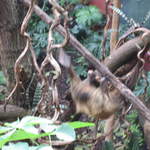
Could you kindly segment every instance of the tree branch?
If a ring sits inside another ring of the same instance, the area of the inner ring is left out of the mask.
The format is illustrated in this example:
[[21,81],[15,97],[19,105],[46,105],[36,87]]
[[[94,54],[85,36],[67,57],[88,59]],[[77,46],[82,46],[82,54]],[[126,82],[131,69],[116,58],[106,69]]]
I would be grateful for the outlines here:
[[6,111],[4,111],[4,105],[0,105],[0,121],[15,121],[17,119],[26,115],[27,115],[31,114],[26,110],[22,108],[15,105],[12,105],[8,104],[6,108]]
[[[119,26],[119,14],[118,14],[113,10],[112,24],[111,29],[112,31],[110,39],[110,45],[111,53],[113,51],[118,40]],[[120,0],[113,0],[113,3],[114,7],[119,8],[120,8],[121,2],[120,4]]]
[[[111,53],[111,55],[107,57],[104,61],[104,64],[108,67],[111,72],[114,72],[115,71],[121,66],[130,60],[131,60],[131,58],[137,54],[141,49],[142,48],[144,47],[144,43],[142,39],[141,41],[141,37],[138,37],[128,41],[117,49]],[[141,47],[139,49],[137,46],[137,45]]]
[[[139,51],[140,49],[137,48],[137,44],[140,47],[144,47],[144,45],[143,40],[142,42],[140,38],[136,38],[138,39],[134,39],[127,42],[122,46],[120,47],[105,60],[104,63],[111,71],[112,72],[113,72],[120,67],[123,63],[124,65],[125,61]],[[36,5],[34,7],[34,11],[42,20],[48,24],[51,24],[53,20],[52,18],[51,18],[43,11]],[[70,34],[70,38],[69,43],[81,53],[83,52],[81,51],[87,51],[89,50],[85,48],[72,34]],[[60,25],[59,24],[56,28],[56,29],[61,35],[65,36],[65,29]],[[21,0],[25,5],[25,6],[29,7],[30,3],[30,0]]]

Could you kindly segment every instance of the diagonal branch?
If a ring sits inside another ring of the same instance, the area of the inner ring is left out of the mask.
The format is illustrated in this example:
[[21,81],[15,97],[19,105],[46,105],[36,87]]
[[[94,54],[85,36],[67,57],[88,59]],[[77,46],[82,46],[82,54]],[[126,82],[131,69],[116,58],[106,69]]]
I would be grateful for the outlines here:
[[[124,63],[125,63],[126,59],[129,58],[140,51],[137,47],[137,44],[140,47],[144,47],[144,45],[143,41],[139,38],[137,38],[129,41],[122,46],[117,49],[116,49],[115,53],[112,53],[110,57],[109,55],[109,58],[106,58],[106,60],[104,62],[107,67],[113,72]],[[88,51],[88,49],[83,46],[71,33],[69,36],[70,37],[69,44],[70,44],[82,54],[82,51]],[[36,5],[34,7],[34,11],[42,20],[48,24],[52,24],[53,20],[52,18],[51,18],[43,11]],[[62,27],[64,26],[58,25],[55,29],[62,35],[65,37],[66,35],[66,30]],[[29,7],[30,3],[30,0],[19,0],[22,1],[25,6]],[[120,57],[121,56],[123,57]]]

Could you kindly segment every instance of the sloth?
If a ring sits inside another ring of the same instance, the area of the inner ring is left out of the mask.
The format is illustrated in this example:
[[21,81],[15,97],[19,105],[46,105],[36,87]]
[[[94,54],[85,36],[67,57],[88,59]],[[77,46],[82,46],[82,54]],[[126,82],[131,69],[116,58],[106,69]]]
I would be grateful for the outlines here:
[[70,87],[71,95],[76,107],[76,112],[79,113],[83,113],[89,116],[96,117],[94,118],[105,120],[103,119],[107,119],[113,114],[117,111],[120,105],[121,94],[119,93],[117,89],[113,88],[113,90],[108,89],[107,93],[105,90],[103,90],[101,83],[100,85],[100,80],[98,77],[97,79],[98,73],[97,71],[89,71],[86,79],[82,81],[78,75],[76,73],[72,66],[70,56],[69,56],[62,50],[61,49],[59,56],[59,61],[61,65],[67,69],[70,76]]

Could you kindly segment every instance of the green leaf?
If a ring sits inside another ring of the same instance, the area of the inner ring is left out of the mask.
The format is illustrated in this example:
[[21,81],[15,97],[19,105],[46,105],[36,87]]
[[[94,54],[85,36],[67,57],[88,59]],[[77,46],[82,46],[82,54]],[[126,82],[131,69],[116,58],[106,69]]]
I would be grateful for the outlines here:
[[80,3],[80,0],[60,0],[60,4],[64,7],[65,7],[67,2],[68,5]]
[[103,148],[101,149],[106,150],[115,150],[113,146],[113,143],[111,142],[106,141],[104,144]]
[[41,146],[37,149],[40,150],[53,150],[53,148],[51,146],[47,145],[43,146]]
[[40,146],[31,146],[30,145],[29,150],[39,150],[38,147]]
[[11,123],[5,123],[4,125],[8,127],[10,127],[16,129],[18,125],[20,122],[18,119],[17,121],[15,121]]
[[6,143],[10,140],[11,136],[15,133],[16,130],[14,128],[13,130],[4,135],[0,136],[0,148]]
[[29,139],[34,139],[50,135],[50,133],[35,134],[27,132],[21,129],[17,129],[19,130],[13,130],[10,132],[9,132],[6,134],[2,136],[0,136],[0,147],[1,147],[6,143],[10,141],[15,141]]
[[79,28],[76,24],[71,30],[72,33],[74,34],[78,34],[79,32]]
[[38,134],[38,129],[33,126],[29,125],[31,126],[26,126],[22,128],[23,130],[29,133]]
[[19,120],[12,123],[6,123],[5,125],[9,127],[11,127],[15,129],[22,129],[27,132],[29,133],[38,134],[38,129],[36,129],[33,125],[39,124],[41,123],[45,124],[43,123],[47,124],[52,122],[51,121],[47,119],[37,117],[27,116],[28,117],[24,117],[20,122]]
[[37,146],[31,146],[30,145],[29,150],[53,150],[53,148],[51,146],[47,145],[41,145]]
[[53,148],[51,146],[47,145],[32,146],[29,146],[28,143],[24,142],[20,142],[15,144],[13,143],[9,143],[9,145],[8,146],[4,146],[3,145],[2,150],[53,150]]
[[47,133],[41,134],[37,134],[29,133],[25,131],[20,129],[21,130],[18,130],[12,135],[10,140],[13,141],[21,140],[30,139],[34,139],[39,138],[43,136],[47,136],[48,134],[49,133],[45,134]]
[[60,126],[49,124],[41,124],[40,127],[44,132],[52,132]]
[[6,80],[4,75],[2,71],[0,71],[0,84],[6,84]]
[[0,127],[0,134],[7,132],[10,130],[12,130],[12,128],[10,127]]
[[83,24],[85,26],[91,26],[92,24],[99,23],[99,22],[102,18],[102,14],[100,13],[98,8],[94,6],[88,6],[84,7],[78,10],[75,15],[76,15],[76,20],[78,24]]
[[75,139],[76,138],[74,129],[69,125],[69,124],[65,123],[63,124],[58,128],[56,130],[54,133],[55,133],[58,139],[66,141],[74,141]]
[[77,128],[90,127],[95,126],[95,124],[94,123],[84,122],[77,121],[75,122],[70,122],[68,123],[72,128],[77,129]]
[[82,8],[81,10],[76,13],[76,17],[78,17],[76,19],[77,23],[82,24],[83,24],[85,27],[88,21],[88,17],[90,16],[88,9]]
[[27,116],[25,117],[21,120],[21,124],[30,125],[43,124],[41,123],[45,124],[46,122],[46,124],[50,123],[51,125],[52,121],[47,119],[38,117],[31,116]]
[[150,86],[148,86],[147,91],[147,96],[150,97]]
[[20,143],[12,144],[14,143],[9,143],[9,145],[8,146],[4,146],[3,145],[2,150],[29,150],[29,147],[28,143],[22,142],[18,142]]

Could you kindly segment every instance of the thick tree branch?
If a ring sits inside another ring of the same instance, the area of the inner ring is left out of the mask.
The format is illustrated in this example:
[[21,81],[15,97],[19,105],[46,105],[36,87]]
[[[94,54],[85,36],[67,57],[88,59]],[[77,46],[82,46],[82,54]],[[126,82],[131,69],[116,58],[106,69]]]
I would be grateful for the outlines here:
[[22,117],[26,115],[27,115],[31,114],[24,109],[15,105],[12,105],[8,104],[6,108],[6,111],[4,111],[4,105],[0,105],[0,121],[14,121],[20,117]]
[[[100,74],[105,77],[109,80],[110,80],[113,85],[119,90],[121,94],[129,100],[135,107],[136,108],[138,109],[140,113],[144,115],[144,117],[150,121],[150,112],[148,108],[141,102],[139,98],[138,98],[133,94],[131,90],[130,90],[115,77],[103,64],[99,62],[99,60],[94,57],[86,48],[82,46],[82,44],[77,41],[74,36],[70,35],[70,44],[76,48],[89,62],[93,64]],[[40,16],[42,20],[49,24],[52,22],[52,19],[37,6],[35,6],[34,9],[35,13],[39,16]],[[134,50],[138,50],[137,46],[135,45],[135,40],[133,43],[133,40],[130,40],[128,44],[128,46],[126,46],[126,42],[123,46],[121,46],[119,51],[123,50],[124,51],[130,50],[130,46],[134,47]],[[57,28],[57,31],[63,35],[65,35],[65,31],[63,27],[59,25]],[[143,42],[139,37],[136,42],[139,44],[138,46],[143,47]],[[30,0],[22,0],[23,3],[27,6],[29,6]]]
[[[137,54],[141,49],[142,48],[144,47],[144,43],[142,39],[140,38],[142,37],[139,37],[128,41],[120,47],[111,53],[111,55],[104,60],[104,64],[108,67],[111,72],[114,72],[115,71],[121,66],[130,60],[131,60],[131,58]],[[140,48],[137,47],[140,46]]]

